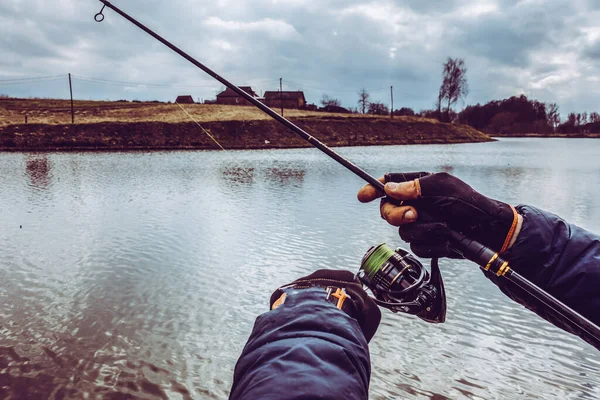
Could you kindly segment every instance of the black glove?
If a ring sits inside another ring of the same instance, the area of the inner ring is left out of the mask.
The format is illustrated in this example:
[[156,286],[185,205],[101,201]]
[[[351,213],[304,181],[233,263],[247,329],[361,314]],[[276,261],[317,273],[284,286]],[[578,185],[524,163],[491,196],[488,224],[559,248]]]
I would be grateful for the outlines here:
[[[516,227],[518,219],[516,211],[511,205],[484,196],[459,179],[446,173],[421,173],[390,173],[385,175],[385,182],[414,182],[415,194],[412,200],[405,201],[403,205],[413,206],[417,211],[418,217],[416,222],[403,224],[399,228],[400,237],[411,244],[411,250],[420,257],[461,257],[450,249],[448,239],[448,228],[455,230],[498,252],[506,250]],[[393,191],[389,187],[385,190],[391,197],[395,197]]]
[[353,318],[357,320],[368,343],[375,333],[379,325],[381,318],[381,313],[377,305],[364,290],[361,283],[352,272],[348,271],[322,269],[279,288],[272,295],[270,300],[271,310],[276,308],[285,300],[284,289],[291,288],[299,289],[313,287],[321,287],[327,294],[327,298],[339,308]]

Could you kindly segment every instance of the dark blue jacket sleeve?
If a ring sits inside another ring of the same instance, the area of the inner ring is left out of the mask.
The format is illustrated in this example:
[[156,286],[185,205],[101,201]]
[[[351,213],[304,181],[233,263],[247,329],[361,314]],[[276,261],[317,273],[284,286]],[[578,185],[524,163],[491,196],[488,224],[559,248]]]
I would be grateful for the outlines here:
[[[513,247],[502,254],[514,270],[582,315],[596,324],[600,326],[600,237],[567,222],[557,216],[530,206],[520,206],[516,208],[523,217],[522,229]],[[585,338],[581,333],[571,329],[559,318],[552,314],[535,299],[525,293],[518,287],[505,280],[498,279],[492,274],[486,273],[488,277],[496,283],[505,294],[561,328]]]
[[367,342],[357,322],[326,300],[326,294],[324,290],[316,288],[288,290],[285,302],[276,309],[261,315],[257,318],[251,335],[236,365],[230,399],[367,399],[370,375],[370,362]]

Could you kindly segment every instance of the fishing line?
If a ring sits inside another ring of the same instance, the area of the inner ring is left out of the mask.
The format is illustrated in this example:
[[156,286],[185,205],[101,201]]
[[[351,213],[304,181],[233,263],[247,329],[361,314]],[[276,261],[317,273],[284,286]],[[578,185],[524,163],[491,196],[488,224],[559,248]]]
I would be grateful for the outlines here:
[[372,279],[384,263],[394,254],[394,250],[385,244],[382,244],[375,249],[372,254],[363,261],[363,268],[368,275]]
[[174,102],[201,128],[203,132],[211,138],[223,151],[225,150],[221,144],[211,135],[209,131],[208,131],[200,125],[200,124],[191,114],[187,112],[183,106],[176,101]]

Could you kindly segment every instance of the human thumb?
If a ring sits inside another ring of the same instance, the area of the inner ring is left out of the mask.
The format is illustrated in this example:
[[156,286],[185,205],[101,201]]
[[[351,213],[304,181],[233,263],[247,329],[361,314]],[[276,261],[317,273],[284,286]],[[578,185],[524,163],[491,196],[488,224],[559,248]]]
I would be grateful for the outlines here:
[[418,187],[414,180],[412,181],[398,183],[394,182],[389,182],[385,184],[385,191],[388,196],[395,199],[400,200],[417,200],[419,195],[418,191]]

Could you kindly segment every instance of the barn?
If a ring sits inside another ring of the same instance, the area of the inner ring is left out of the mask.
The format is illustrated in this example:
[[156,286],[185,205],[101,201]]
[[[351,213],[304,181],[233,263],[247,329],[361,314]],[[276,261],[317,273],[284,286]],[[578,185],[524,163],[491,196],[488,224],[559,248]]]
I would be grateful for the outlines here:
[[181,95],[176,97],[176,103],[183,104],[193,104],[195,103],[193,97],[190,95]]
[[266,91],[264,95],[264,103],[270,107],[277,108],[281,108],[283,102],[283,108],[296,109],[303,109],[306,104],[306,100],[303,91]]
[[[250,105],[250,103],[238,94],[228,87],[227,89],[216,95],[217,99],[216,104],[234,105]],[[251,87],[247,86],[239,86],[242,90],[254,97],[258,97],[256,93],[252,89]]]

